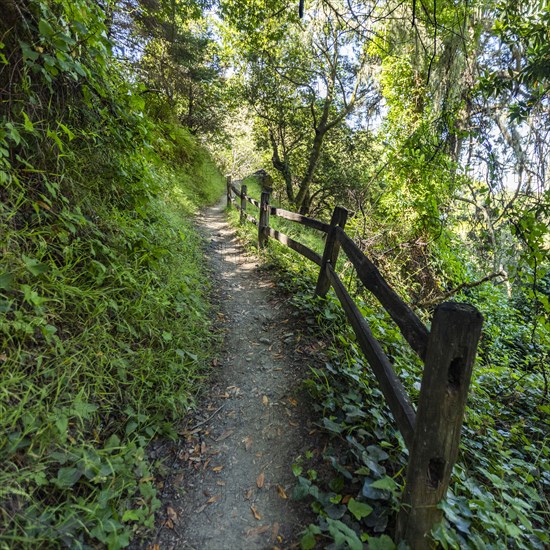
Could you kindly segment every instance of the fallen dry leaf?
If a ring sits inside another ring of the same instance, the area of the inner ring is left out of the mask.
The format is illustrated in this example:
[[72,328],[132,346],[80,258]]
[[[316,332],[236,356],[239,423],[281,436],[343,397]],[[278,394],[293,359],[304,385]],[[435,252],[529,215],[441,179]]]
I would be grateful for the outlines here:
[[203,442],[201,444],[200,450],[201,454],[205,454],[206,452],[207,446],[206,448],[206,444],[207,443]]
[[205,509],[207,505],[205,504],[201,506],[194,512],[197,513],[201,513]]
[[258,488],[262,488],[264,486],[265,478],[264,472],[261,472],[258,476],[256,482]]
[[251,500],[254,494],[254,490],[253,488],[249,488],[245,494],[245,500]]
[[178,515],[176,511],[173,507],[169,506],[168,506],[166,510],[167,515],[169,519],[173,521],[177,521],[178,517]]
[[264,406],[267,406],[269,403],[269,399],[265,394],[262,398],[262,402]]
[[250,508],[253,515],[256,520],[260,520],[261,518],[261,516],[254,506],[255,505],[251,505]]
[[172,520],[170,519],[166,519],[163,525],[169,529],[174,529],[174,524]]
[[4,354],[0,354],[0,361],[4,362],[7,361],[7,357],[6,354],[2,353]]
[[160,545],[158,544],[154,544],[147,546],[146,550],[160,550]]
[[288,401],[292,406],[297,406],[298,403],[296,399],[290,397],[289,396]]
[[212,504],[220,500],[221,496],[219,495],[215,495],[208,499],[207,504]]
[[273,525],[272,534],[273,539],[278,538],[278,539],[280,538],[279,542],[283,541],[282,540],[282,538],[278,537],[279,530],[280,528],[280,524],[277,522],[276,521]]
[[277,485],[277,491],[279,495],[282,499],[287,499],[288,497],[286,493],[284,488],[280,485]]
[[221,464],[220,466],[216,466],[211,469],[215,472],[220,472],[223,468],[223,467]]
[[342,499],[341,504],[348,504],[352,497],[352,495],[345,495]]
[[253,441],[253,439],[249,436],[248,436],[243,439],[243,444],[244,442],[246,451],[249,451],[252,445]]
[[219,480],[215,483],[219,486],[225,486],[226,484],[226,482],[221,480]]

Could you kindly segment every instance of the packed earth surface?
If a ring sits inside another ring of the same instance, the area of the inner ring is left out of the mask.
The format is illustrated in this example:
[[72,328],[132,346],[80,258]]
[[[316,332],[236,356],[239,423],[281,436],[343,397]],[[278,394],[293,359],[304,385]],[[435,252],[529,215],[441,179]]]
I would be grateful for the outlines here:
[[314,353],[315,344],[300,332],[287,297],[277,286],[269,271],[258,263],[258,258],[246,253],[226,219],[223,202],[203,213],[199,223],[207,243],[207,252],[217,290],[218,316],[224,335],[223,353],[215,362],[211,390],[202,398],[200,408],[180,431],[180,439],[175,443],[165,443],[152,451],[152,459],[160,459],[165,470],[160,497],[163,504],[154,536],[145,544],[145,548],[206,550],[288,548],[297,547],[300,533],[313,518],[306,503],[293,500],[291,496],[294,479],[291,465],[307,450],[320,449],[322,436],[314,425],[310,398],[302,384],[310,365],[319,360],[319,353]]

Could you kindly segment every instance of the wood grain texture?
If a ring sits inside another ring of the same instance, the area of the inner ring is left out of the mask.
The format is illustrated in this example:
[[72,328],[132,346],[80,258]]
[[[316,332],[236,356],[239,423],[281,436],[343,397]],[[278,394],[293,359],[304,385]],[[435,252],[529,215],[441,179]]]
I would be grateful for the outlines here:
[[240,223],[241,225],[245,222],[246,218],[246,202],[247,190],[247,186],[243,184],[242,186],[241,184],[240,195],[240,211],[241,209],[240,216]]
[[405,389],[393,370],[392,366],[377,340],[373,335],[368,324],[347,291],[330,263],[327,266],[327,274],[338,298],[356,335],[357,340],[373,371],[379,383],[382,392],[388,404],[406,444],[409,448],[412,444],[415,425],[415,413]]
[[268,238],[264,229],[269,227],[269,222],[270,210],[269,203],[270,193],[266,191],[261,192],[260,209],[260,214],[258,226],[258,240],[259,248],[262,248],[266,245]]
[[279,208],[271,207],[270,211],[272,215],[280,217],[318,230],[327,233],[330,229],[330,225],[314,218],[310,218],[306,216]]
[[326,267],[329,262],[332,266],[336,266],[340,247],[340,243],[335,230],[338,226],[343,232],[348,216],[348,211],[344,208],[340,207],[336,207],[333,212],[331,219],[329,232],[325,244],[322,260],[321,267],[316,286],[315,295],[325,297],[329,289],[331,284],[326,272]]
[[452,470],[457,457],[465,408],[477,346],[481,332],[483,318],[475,308],[467,304],[448,302],[440,305],[435,312],[428,344],[417,413],[416,427],[408,463],[406,485],[396,530],[397,540],[405,540],[411,548],[422,550],[430,548],[432,544],[428,536],[431,529],[443,517],[438,505],[446,495]]
[[321,256],[306,246],[301,243],[274,229],[270,227],[265,228],[268,235],[273,238],[304,256],[305,257],[320,266],[321,264]]
[[387,283],[377,268],[342,229],[337,228],[336,232],[342,247],[349,259],[355,267],[359,278],[366,288],[373,293],[397,325],[404,337],[419,356],[424,360],[428,338],[428,330],[413,311]]

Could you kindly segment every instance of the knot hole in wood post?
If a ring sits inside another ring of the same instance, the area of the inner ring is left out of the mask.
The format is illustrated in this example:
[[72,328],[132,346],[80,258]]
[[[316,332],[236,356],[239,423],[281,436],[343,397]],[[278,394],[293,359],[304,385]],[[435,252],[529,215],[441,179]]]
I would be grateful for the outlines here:
[[439,457],[430,459],[428,467],[428,481],[430,485],[433,489],[437,489],[440,485],[443,479],[446,465],[446,461]]
[[450,363],[448,370],[448,384],[450,392],[458,392],[460,388],[464,383],[465,365],[465,361],[463,356],[459,356],[454,358]]

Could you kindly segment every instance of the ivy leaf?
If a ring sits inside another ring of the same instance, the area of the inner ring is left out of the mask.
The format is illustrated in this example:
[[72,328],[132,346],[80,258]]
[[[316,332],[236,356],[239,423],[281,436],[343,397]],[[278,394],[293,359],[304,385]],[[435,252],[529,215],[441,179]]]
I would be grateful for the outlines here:
[[315,535],[319,535],[323,533],[322,532],[319,526],[314,524],[310,524],[305,531],[300,542],[302,550],[312,550],[316,544]]
[[327,518],[327,522],[330,533],[334,539],[336,547],[345,547],[345,544],[351,550],[363,550],[363,544],[355,532],[341,521]]
[[393,492],[397,489],[397,485],[395,481],[390,477],[386,476],[387,477],[377,480],[370,484],[370,487],[374,489],[388,490]]
[[357,501],[352,497],[348,503],[348,508],[350,512],[354,515],[357,520],[361,520],[363,518],[371,514],[373,510],[373,508],[367,504],[362,502]]
[[13,284],[14,278],[13,274],[7,273],[3,273],[1,274],[0,275],[0,289],[5,290],[11,290]]
[[22,259],[26,269],[33,275],[36,276],[47,271],[49,269],[49,265],[45,263],[41,263],[41,262],[33,258],[28,257],[23,254]]
[[64,467],[59,469],[57,476],[58,477],[51,481],[60,488],[68,488],[74,486],[78,481],[83,473],[79,469],[72,467]]
[[383,535],[379,537],[369,537],[368,542],[369,550],[396,550],[396,545],[388,535]]
[[378,446],[376,445],[371,445],[367,447],[368,454],[372,457],[372,459],[378,462],[381,461],[386,460],[390,457],[389,456],[385,451]]
[[292,496],[293,500],[301,500],[305,498],[311,494],[311,482],[302,477],[299,477],[298,483],[294,488]]
[[144,513],[139,510],[135,509],[131,509],[125,511],[122,517],[122,521],[123,523],[133,521],[139,521]]
[[48,21],[44,19],[41,19],[39,23],[39,33],[47,38],[51,38],[55,33],[54,29]]
[[341,434],[343,430],[343,426],[333,421],[328,418],[323,418],[323,423],[325,428],[330,431],[334,433]]
[[362,495],[369,499],[376,500],[388,500],[391,495],[390,491],[381,489],[372,485],[377,482],[369,478],[365,478],[362,490]]
[[36,51],[31,49],[31,47],[25,42],[21,41],[20,44],[24,60],[28,60],[35,61],[37,60],[40,54]]

